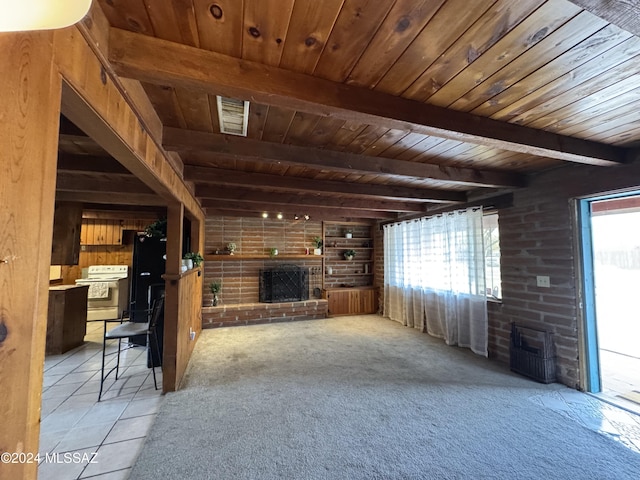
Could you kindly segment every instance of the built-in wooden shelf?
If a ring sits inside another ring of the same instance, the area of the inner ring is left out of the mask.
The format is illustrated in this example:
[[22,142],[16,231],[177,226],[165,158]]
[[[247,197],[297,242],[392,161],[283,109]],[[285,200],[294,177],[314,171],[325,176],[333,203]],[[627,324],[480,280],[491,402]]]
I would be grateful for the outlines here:
[[[369,272],[371,273],[336,273],[326,274],[327,277],[346,276],[360,276],[373,275],[373,273]],[[369,288],[367,287],[361,287],[364,288]]]
[[359,247],[350,245],[346,245],[344,246],[337,246],[335,247],[331,246],[323,247],[329,250],[343,250],[347,249],[360,250],[373,250],[373,247]]
[[288,254],[280,254],[275,256],[254,254],[244,255],[234,254],[236,255],[220,255],[210,254],[204,256],[205,261],[231,261],[254,260],[320,260],[324,257],[321,255],[310,255],[300,254],[296,255]]

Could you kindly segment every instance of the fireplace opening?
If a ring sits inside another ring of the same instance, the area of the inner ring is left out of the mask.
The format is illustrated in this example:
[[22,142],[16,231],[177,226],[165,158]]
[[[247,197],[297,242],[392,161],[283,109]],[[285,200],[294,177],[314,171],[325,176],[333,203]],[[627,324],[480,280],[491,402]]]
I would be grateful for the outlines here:
[[268,269],[260,270],[259,301],[265,303],[269,303],[308,300],[309,294],[308,277],[309,273],[307,269],[293,265],[282,265],[277,267]]

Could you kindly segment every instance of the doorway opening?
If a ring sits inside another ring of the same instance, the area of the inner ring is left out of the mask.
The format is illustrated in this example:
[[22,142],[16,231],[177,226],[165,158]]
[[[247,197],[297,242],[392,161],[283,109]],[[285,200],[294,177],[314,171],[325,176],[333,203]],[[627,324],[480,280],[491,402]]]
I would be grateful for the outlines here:
[[597,394],[603,399],[640,413],[640,311],[638,303],[640,292],[640,191],[632,194],[606,196],[583,200],[580,205],[582,225],[583,267],[584,275],[585,353],[587,377],[586,390]]

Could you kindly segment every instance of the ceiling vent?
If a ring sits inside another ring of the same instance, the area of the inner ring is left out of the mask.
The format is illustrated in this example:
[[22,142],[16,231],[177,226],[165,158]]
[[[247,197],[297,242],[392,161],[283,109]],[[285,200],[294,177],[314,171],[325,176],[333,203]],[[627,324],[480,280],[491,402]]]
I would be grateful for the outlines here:
[[247,130],[249,107],[249,102],[226,97],[217,96],[217,107],[221,133],[234,135],[247,136]]

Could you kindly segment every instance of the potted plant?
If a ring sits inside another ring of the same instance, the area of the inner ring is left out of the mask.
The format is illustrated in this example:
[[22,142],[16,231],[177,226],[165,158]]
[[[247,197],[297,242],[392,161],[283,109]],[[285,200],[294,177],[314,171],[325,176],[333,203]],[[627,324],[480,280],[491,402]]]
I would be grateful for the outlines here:
[[163,219],[160,219],[146,226],[144,232],[147,237],[154,237],[165,238],[167,234],[167,218]]
[[353,237],[353,230],[351,228],[347,228],[345,231],[345,238],[350,239]]
[[186,260],[191,260],[192,264],[189,268],[198,267],[202,264],[203,260],[204,260],[202,256],[199,252],[189,252],[184,255],[183,259]]
[[217,306],[219,301],[218,293],[219,294],[221,290],[221,282],[211,282],[209,285],[210,292],[212,293],[213,297],[211,303],[212,306]]
[[237,245],[233,242],[229,242],[227,245],[227,249],[230,253],[230,255],[233,255],[237,248]]
[[313,244],[315,248],[314,249],[314,255],[320,255],[322,254],[322,250],[323,242],[321,237],[317,236],[315,236],[312,241]]
[[270,251],[270,256],[273,257],[278,255],[278,249],[276,248],[271,248]]
[[344,256],[346,260],[351,260],[355,257],[356,253],[355,250],[351,249],[349,249],[344,252]]

